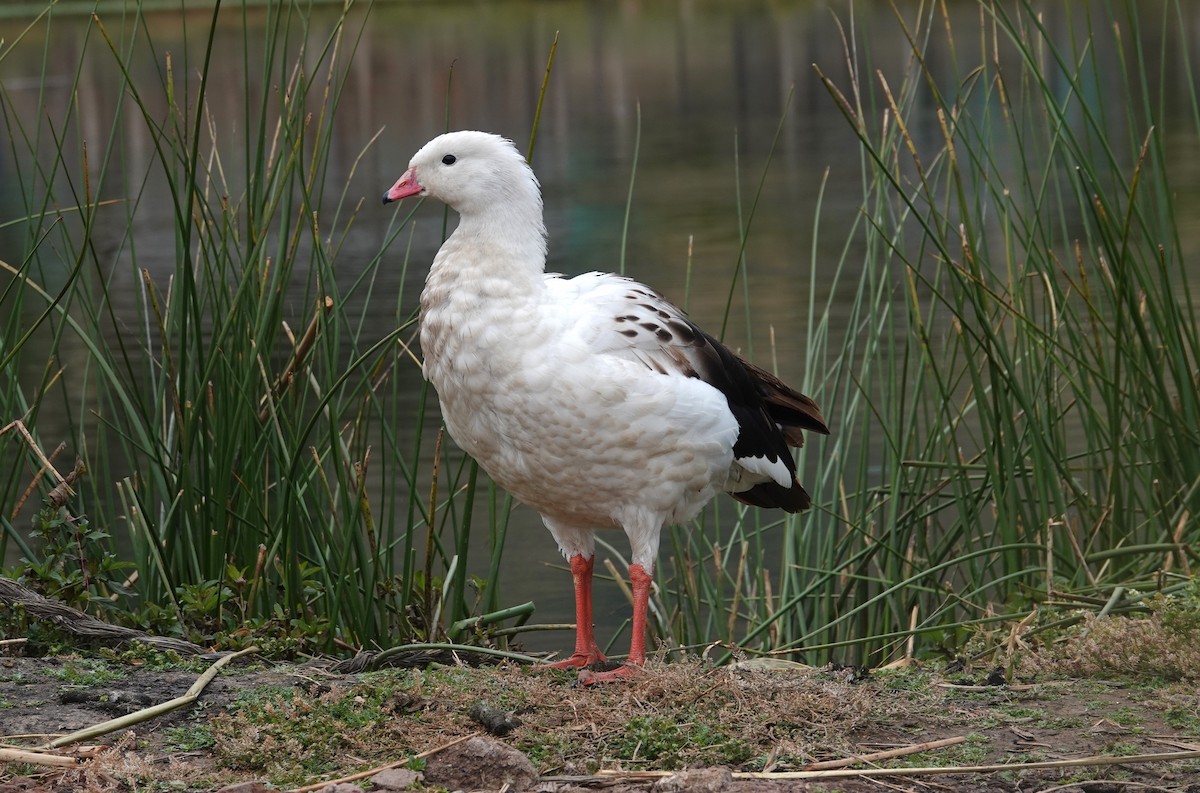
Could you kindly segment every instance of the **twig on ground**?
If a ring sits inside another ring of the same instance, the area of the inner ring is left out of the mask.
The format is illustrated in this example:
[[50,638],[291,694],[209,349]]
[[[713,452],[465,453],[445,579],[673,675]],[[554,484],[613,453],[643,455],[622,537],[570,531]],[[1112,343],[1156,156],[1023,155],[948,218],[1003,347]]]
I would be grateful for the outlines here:
[[1164,736],[1146,736],[1145,740],[1173,747],[1178,749],[1191,751],[1192,750],[1200,750],[1200,744],[1196,741],[1184,741],[1177,738]]
[[22,763],[53,767],[72,767],[78,765],[83,758],[54,753],[48,753],[27,749],[5,748],[0,747],[0,763]]
[[839,768],[860,763],[870,763],[925,751],[933,750],[962,743],[967,739],[964,735],[927,742],[862,755],[858,755],[839,759],[808,764],[802,767],[800,771],[815,771]]
[[1128,780],[1102,779],[1100,780],[1084,780],[1074,781],[1064,785],[1058,785],[1041,791],[1038,793],[1054,793],[1065,790],[1089,790],[1094,786],[1098,789],[1106,789],[1112,785],[1121,785],[1127,787],[1145,789],[1162,792],[1168,790],[1162,786]]
[[53,767],[74,767],[81,761],[77,757],[55,754],[41,753],[27,750],[0,748],[0,763],[22,763]]
[[258,650],[257,646],[252,646],[243,650],[223,656],[210,666],[195,682],[183,696],[113,719],[83,729],[58,738],[46,744],[46,748],[55,748],[102,735],[149,720],[158,716],[194,702],[221,668],[235,659]]
[[[1050,769],[1091,766],[1128,765],[1183,760],[1200,758],[1200,750],[1123,756],[1109,756],[1101,755],[1061,760],[1020,763],[1001,763],[985,765],[820,770],[810,771],[758,772],[733,772],[733,779],[795,780],[893,776],[925,776],[955,774],[973,774]],[[609,780],[654,780],[670,776],[678,772],[666,771],[651,771],[635,772],[615,770],[601,770],[591,777],[545,777],[543,781],[578,781],[590,779]]]

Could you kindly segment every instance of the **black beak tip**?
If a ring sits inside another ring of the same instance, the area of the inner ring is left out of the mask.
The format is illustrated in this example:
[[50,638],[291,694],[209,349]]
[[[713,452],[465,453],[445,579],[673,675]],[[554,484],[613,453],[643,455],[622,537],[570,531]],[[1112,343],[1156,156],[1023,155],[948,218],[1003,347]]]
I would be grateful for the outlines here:
[[386,193],[385,193],[382,198],[382,203],[385,205],[389,203],[391,203],[392,199],[390,199]]

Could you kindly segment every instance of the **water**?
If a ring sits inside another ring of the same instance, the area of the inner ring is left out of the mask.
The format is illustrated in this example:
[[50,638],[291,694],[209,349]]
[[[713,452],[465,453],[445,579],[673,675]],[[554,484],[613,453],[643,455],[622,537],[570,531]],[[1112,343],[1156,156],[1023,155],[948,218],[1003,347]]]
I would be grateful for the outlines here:
[[[549,269],[566,273],[617,269],[624,235],[626,271],[686,305],[696,321],[719,330],[741,242],[739,212],[745,216],[766,170],[745,258],[754,307],[751,326],[745,327],[740,287],[734,297],[727,340],[793,382],[820,382],[826,373],[802,371],[809,299],[826,300],[825,269],[838,261],[862,199],[860,151],[851,128],[812,70],[815,62],[843,86],[847,83],[841,24],[849,25],[849,5],[837,2],[631,2],[377,3],[354,55],[335,124],[336,149],[325,199],[335,203],[344,184],[366,203],[338,263],[353,278],[356,256],[370,255],[383,236],[393,209],[372,208],[418,147],[445,127],[451,66],[450,127],[492,130],[525,145],[554,32],[560,37],[533,164],[545,192],[550,245]],[[82,88],[74,98],[68,92],[84,37],[98,35],[88,15],[56,18],[45,41],[38,35],[21,41],[0,62],[4,91],[25,122],[60,117],[70,102],[79,103],[80,134],[92,146],[106,146],[119,88],[115,63],[95,39],[86,47]],[[539,623],[573,620],[568,573],[541,573],[542,565],[562,563],[536,516],[521,509],[511,525],[502,591],[505,603],[536,600]],[[244,135],[244,99],[275,90],[241,64],[243,21],[250,37],[263,35],[264,13],[231,9],[222,16],[209,92],[217,137]],[[181,88],[193,85],[209,15],[163,13],[147,20],[155,48],[142,46],[134,73],[151,74],[171,51]],[[133,227],[141,261],[164,280],[175,264],[170,205],[151,184]],[[910,52],[887,3],[858,9],[858,34],[869,44],[871,65],[892,76],[901,74]],[[120,164],[130,182],[144,178],[151,157],[143,121],[126,106]],[[411,260],[425,264],[433,257],[440,232],[440,207],[423,207]],[[629,613],[615,586],[599,583],[597,617],[603,636]],[[1199,193],[1194,141],[1183,143],[1179,188],[1186,201]],[[45,438],[69,437],[65,417],[45,415],[38,429]],[[335,8],[312,13],[313,38],[324,37],[337,20]],[[627,237],[622,225],[640,122],[640,148]],[[951,3],[951,15],[968,31],[979,13],[974,3]],[[20,260],[19,238],[0,235],[0,260]],[[29,20],[0,21],[0,40],[14,41]],[[1048,25],[1066,38],[1075,22],[1047,9]],[[0,146],[0,179],[10,179],[12,146]],[[39,79],[45,54],[64,70],[42,84]],[[368,335],[386,336],[392,313],[386,306]],[[533,646],[567,647],[569,636],[530,639]],[[83,173],[82,161],[66,161],[56,179]],[[13,215],[13,197],[0,194],[0,222]],[[97,243],[116,247],[126,230],[116,227]],[[101,21],[114,30],[122,24],[119,14],[101,14]],[[935,142],[939,134],[933,123],[914,134]],[[772,139],[782,121],[778,148],[767,170]],[[115,307],[133,317],[132,288],[128,304]],[[227,173],[240,173],[239,162],[225,161]],[[807,294],[814,266],[817,295]],[[833,317],[842,315],[846,303],[834,303]],[[819,232],[815,219],[823,185]],[[415,287],[403,299],[415,306]],[[1183,233],[1198,237],[1194,222]],[[607,536],[623,550],[624,538]]]

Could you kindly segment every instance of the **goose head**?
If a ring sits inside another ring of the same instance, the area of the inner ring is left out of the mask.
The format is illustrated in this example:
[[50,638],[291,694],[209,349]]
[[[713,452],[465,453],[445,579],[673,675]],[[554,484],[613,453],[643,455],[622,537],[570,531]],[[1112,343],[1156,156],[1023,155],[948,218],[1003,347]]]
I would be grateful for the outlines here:
[[427,196],[440,200],[462,215],[478,214],[497,206],[513,205],[535,206],[540,213],[541,205],[540,187],[532,169],[511,141],[495,134],[476,131],[458,131],[443,134],[430,141],[413,156],[405,173],[383,196],[384,204],[412,196]]

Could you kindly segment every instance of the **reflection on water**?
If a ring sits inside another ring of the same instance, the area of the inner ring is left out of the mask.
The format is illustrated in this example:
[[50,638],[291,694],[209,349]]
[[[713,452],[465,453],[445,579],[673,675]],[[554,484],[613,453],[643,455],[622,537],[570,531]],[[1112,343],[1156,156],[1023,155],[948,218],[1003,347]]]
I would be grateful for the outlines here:
[[[336,206],[344,185],[366,202],[336,264],[349,283],[383,236],[394,210],[373,207],[416,149],[445,127],[485,129],[509,136],[525,147],[551,41],[561,35],[533,163],[545,192],[551,270],[569,273],[617,269],[640,111],[640,146],[625,248],[626,271],[682,302],[700,324],[719,329],[741,243],[739,218],[753,203],[780,120],[783,130],[759,197],[744,258],[754,307],[752,327],[744,327],[740,288],[736,291],[727,339],[794,382],[821,382],[823,371],[801,371],[810,298],[826,300],[824,275],[841,257],[862,196],[858,140],[812,70],[814,63],[843,84],[847,81],[841,25],[849,25],[849,4],[838,2],[625,2],[376,3],[349,65],[335,124],[335,144],[324,201]],[[93,147],[116,146],[123,177],[105,183],[141,185],[154,158],[145,125],[120,87],[120,72],[89,17],[56,17],[46,37],[26,37],[0,60],[3,87],[29,134],[46,135],[76,102],[81,122],[75,133]],[[243,37],[265,37],[263,12],[230,10],[222,18],[208,94],[215,138],[225,141],[222,166],[232,195],[240,191],[247,103],[271,97],[278,86],[263,83],[261,69],[243,61]],[[149,40],[134,41],[134,76],[154,77],[170,52],[180,92],[195,91],[207,13],[157,14],[148,19]],[[131,228],[140,263],[165,275],[174,269],[175,247],[170,203],[153,178]],[[888,3],[857,8],[857,32],[866,62],[898,84],[910,54]],[[506,575],[502,588],[506,602],[538,601],[540,622],[571,620],[569,575]],[[508,537],[510,564],[529,567],[562,560],[534,515],[521,511]],[[424,264],[432,258],[440,236],[441,207],[425,206],[419,215],[411,260]],[[616,588],[601,584],[597,593],[599,628],[612,630],[627,613]],[[1180,218],[1194,217],[1198,158],[1180,158]],[[1045,22],[1055,36],[1067,37],[1081,23],[1060,6],[1049,6]],[[333,8],[311,12],[309,41],[324,40],[338,17]],[[127,247],[124,211],[113,209],[110,237],[96,240],[101,249]],[[21,231],[8,230],[0,240],[0,260],[20,261],[26,241]],[[965,36],[956,55],[934,45],[930,58],[968,62],[980,42]],[[38,429],[47,440],[68,437],[63,416],[43,415]],[[950,11],[965,31],[978,26],[975,3],[953,3]],[[911,133],[934,147],[942,138],[932,114]],[[67,160],[49,178],[79,182],[83,163]],[[0,139],[0,179],[11,179],[14,146]],[[14,41],[28,20],[0,22],[0,40]],[[0,222],[19,212],[12,194],[0,191]],[[374,336],[390,332],[393,310],[384,304]],[[1096,90],[1116,74],[1116,54],[1100,59],[1113,73],[1097,75]],[[135,317],[133,284],[115,309]],[[84,51],[81,89],[71,97],[72,72]],[[122,18],[114,13],[100,20],[121,41]],[[45,58],[64,70],[40,82]],[[418,282],[412,281],[402,302],[415,307]],[[535,641],[554,647],[569,644],[569,636]],[[1180,128],[1186,128],[1188,104],[1179,99]],[[400,289],[399,280],[377,286],[377,294]],[[1182,229],[1194,249],[1198,228]],[[163,119],[166,109],[151,106],[150,115]],[[815,218],[823,184],[819,235]],[[1164,104],[1175,89],[1168,74]],[[114,130],[113,119],[123,103],[122,122]],[[808,295],[811,274],[819,294]],[[1112,128],[1126,129],[1124,116]]]

